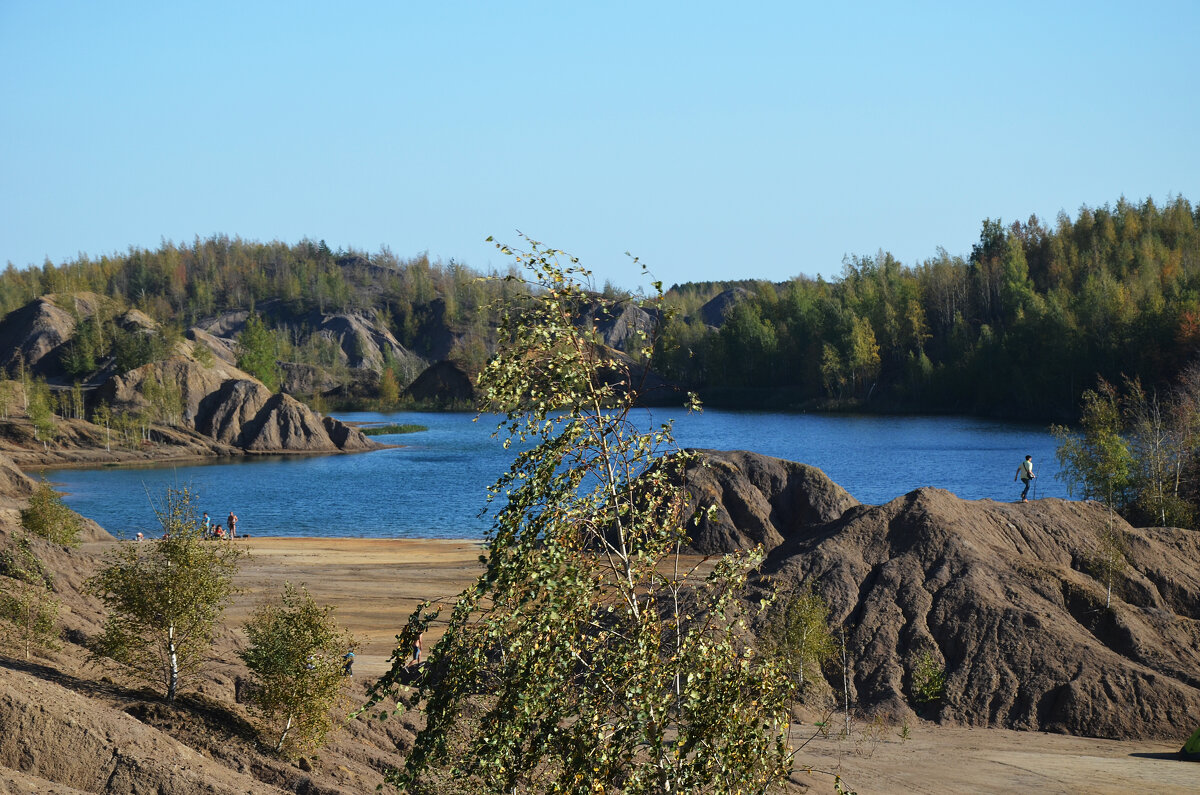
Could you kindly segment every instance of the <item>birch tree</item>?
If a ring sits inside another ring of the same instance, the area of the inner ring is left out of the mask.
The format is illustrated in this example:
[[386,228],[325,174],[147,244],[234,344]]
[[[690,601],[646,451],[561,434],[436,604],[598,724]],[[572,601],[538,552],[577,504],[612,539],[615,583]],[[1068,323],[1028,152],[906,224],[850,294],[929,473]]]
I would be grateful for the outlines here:
[[243,551],[235,545],[206,541],[194,505],[194,496],[188,487],[167,487],[162,503],[153,506],[164,535],[150,543],[125,543],[106,556],[105,567],[88,582],[89,589],[100,598],[109,611],[103,631],[94,648],[95,656],[109,657],[128,666],[135,676],[164,690],[168,703],[173,703],[183,682],[197,671],[211,645],[214,629],[234,591],[233,578]]
[[[794,680],[753,647],[740,594],[762,551],[723,556],[703,578],[680,556],[686,500],[679,475],[688,457],[674,446],[670,424],[650,428],[634,411],[644,371],[605,356],[599,341],[578,321],[580,306],[597,299],[582,287],[590,275],[572,258],[528,240],[528,252],[499,247],[531,273],[532,295],[516,299],[504,314],[501,346],[479,380],[488,405],[505,414],[499,434],[519,451],[511,468],[493,487],[494,522],[485,554],[486,573],[459,597],[442,638],[431,648],[416,698],[426,719],[403,768],[388,779],[408,791],[515,792],[753,792],[782,779],[788,772],[787,712]],[[399,636],[391,671],[374,687],[371,705],[400,694],[413,642],[437,613],[418,609]],[[648,336],[639,347],[649,362],[653,340]]]
[[344,659],[354,639],[338,626],[332,615],[333,607],[318,605],[306,589],[298,589],[288,583],[279,599],[263,604],[243,627],[250,645],[238,654],[254,675],[250,698],[263,720],[264,728],[276,731],[275,751],[282,751],[286,746],[296,749],[315,749],[334,726],[333,711],[342,691]]

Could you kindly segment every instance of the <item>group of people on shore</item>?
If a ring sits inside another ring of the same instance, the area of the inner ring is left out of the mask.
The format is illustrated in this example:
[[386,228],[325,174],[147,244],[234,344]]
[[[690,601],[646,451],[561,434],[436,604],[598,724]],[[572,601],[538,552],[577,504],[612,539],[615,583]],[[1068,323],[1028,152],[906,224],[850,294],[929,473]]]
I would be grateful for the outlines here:
[[227,527],[220,524],[213,525],[208,513],[204,512],[202,517],[204,533],[206,537],[218,539],[232,539],[237,537],[237,524],[240,518],[231,510],[227,520]]

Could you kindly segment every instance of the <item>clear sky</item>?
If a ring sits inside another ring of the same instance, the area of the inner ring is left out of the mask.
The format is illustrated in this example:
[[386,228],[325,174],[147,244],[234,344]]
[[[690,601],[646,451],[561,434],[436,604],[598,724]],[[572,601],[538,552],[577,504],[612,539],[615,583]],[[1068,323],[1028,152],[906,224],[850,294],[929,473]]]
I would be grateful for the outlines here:
[[838,275],[844,255],[890,251],[908,265],[934,255],[938,246],[967,255],[985,217],[1018,220],[1103,204],[1179,195],[1200,203],[1200,2],[869,3],[439,2],[79,2],[0,0],[0,260],[23,266],[222,234],[253,240],[325,239],[330,246],[456,260],[481,269],[508,265],[484,238],[516,241],[516,230],[579,256],[599,277],[627,287],[639,283],[623,252],[639,255],[663,281]]

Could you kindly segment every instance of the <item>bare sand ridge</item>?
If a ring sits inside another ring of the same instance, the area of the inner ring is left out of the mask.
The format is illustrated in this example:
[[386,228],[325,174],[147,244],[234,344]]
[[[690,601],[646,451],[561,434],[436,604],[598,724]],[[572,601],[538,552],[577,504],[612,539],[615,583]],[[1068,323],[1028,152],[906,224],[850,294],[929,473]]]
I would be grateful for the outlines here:
[[[855,724],[849,740],[817,737],[796,758],[819,769],[839,772],[858,793],[1012,793],[1033,791],[1051,793],[1200,792],[1200,765],[1173,759],[1181,742],[1113,741],[1056,734],[944,726],[918,721],[910,724],[910,739],[901,741],[899,725],[877,729],[862,721]],[[453,599],[480,571],[478,544],[460,541],[302,538],[253,538],[239,541],[252,552],[238,577],[244,591],[227,615],[229,625],[239,625],[264,595],[276,594],[284,581],[306,585],[318,600],[336,605],[338,619],[365,642],[355,667],[361,679],[384,672],[397,633],[418,601],[425,599]],[[797,773],[792,780],[817,792],[833,791],[830,778]],[[428,646],[440,635],[440,627],[430,633]]]

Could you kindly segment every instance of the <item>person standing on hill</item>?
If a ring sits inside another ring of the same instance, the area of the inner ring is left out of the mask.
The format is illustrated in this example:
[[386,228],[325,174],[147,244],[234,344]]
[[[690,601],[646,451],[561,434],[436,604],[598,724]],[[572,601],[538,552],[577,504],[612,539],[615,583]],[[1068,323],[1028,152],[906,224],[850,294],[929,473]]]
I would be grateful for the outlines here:
[[1031,482],[1036,476],[1033,471],[1032,456],[1027,454],[1024,461],[1019,466],[1014,478],[1014,482],[1019,478],[1024,484],[1024,489],[1021,494],[1020,502],[1027,502],[1027,497]]

